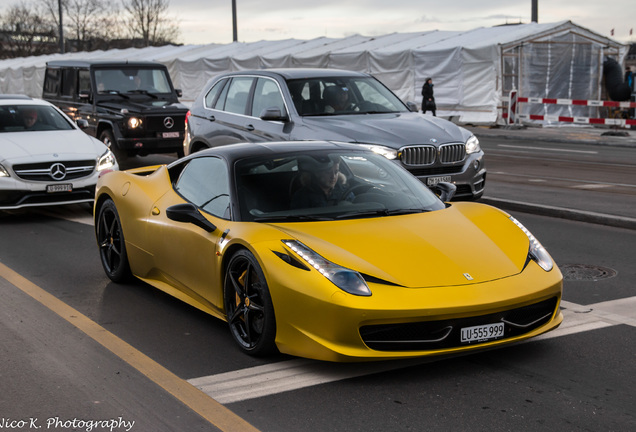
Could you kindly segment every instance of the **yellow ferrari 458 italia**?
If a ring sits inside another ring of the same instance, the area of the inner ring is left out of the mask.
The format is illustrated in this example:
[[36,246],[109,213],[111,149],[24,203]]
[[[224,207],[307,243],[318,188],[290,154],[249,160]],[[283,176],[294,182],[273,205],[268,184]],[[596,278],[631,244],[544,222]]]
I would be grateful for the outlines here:
[[94,212],[96,236],[103,268],[110,279],[119,283],[133,276],[229,323],[230,332],[240,349],[255,356],[278,351],[298,356],[331,361],[387,359],[457,353],[521,341],[556,328],[563,318],[559,308],[562,291],[562,274],[537,239],[517,219],[491,206],[468,202],[448,203],[455,187],[448,183],[440,185],[440,198],[399,165],[363,146],[323,142],[287,142],[229,145],[198,152],[171,164],[107,173],[98,182]]

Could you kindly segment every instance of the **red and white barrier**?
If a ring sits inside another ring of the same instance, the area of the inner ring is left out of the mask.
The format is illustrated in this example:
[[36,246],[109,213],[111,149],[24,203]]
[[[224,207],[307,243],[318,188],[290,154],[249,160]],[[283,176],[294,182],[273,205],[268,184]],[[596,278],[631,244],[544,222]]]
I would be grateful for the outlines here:
[[580,124],[591,124],[621,126],[636,125],[636,119],[593,118],[583,117],[576,117],[548,115],[521,114],[517,113],[517,107],[519,103],[553,104],[562,105],[569,105],[595,107],[615,107],[627,109],[632,108],[636,108],[636,102],[623,102],[592,100],[563,99],[555,98],[540,98],[518,97],[516,90],[512,90],[509,95],[508,112],[503,114],[502,117],[507,120],[507,124],[513,124],[518,120],[541,120],[557,122],[566,122]]

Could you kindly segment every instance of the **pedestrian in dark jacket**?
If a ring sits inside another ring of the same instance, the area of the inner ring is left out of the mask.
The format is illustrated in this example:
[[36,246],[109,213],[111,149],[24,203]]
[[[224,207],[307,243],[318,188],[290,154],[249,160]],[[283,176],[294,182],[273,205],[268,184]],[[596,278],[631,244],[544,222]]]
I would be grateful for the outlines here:
[[426,80],[422,88],[422,112],[426,114],[426,110],[431,111],[433,116],[436,116],[436,107],[434,95],[432,78],[428,77]]

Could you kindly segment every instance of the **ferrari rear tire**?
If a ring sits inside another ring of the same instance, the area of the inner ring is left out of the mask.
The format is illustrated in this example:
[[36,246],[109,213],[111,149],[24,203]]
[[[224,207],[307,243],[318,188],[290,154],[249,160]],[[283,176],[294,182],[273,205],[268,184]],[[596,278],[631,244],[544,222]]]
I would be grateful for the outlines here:
[[125,242],[120,219],[114,203],[110,198],[102,203],[99,209],[96,224],[96,235],[102,265],[107,276],[113,281],[119,283],[129,280],[132,276],[126,251]]
[[238,346],[246,353],[253,356],[263,356],[276,352],[275,338],[276,334],[276,327],[274,310],[267,283],[263,273],[255,257],[248,250],[241,250],[232,256],[228,264],[224,284],[224,304],[231,333]]

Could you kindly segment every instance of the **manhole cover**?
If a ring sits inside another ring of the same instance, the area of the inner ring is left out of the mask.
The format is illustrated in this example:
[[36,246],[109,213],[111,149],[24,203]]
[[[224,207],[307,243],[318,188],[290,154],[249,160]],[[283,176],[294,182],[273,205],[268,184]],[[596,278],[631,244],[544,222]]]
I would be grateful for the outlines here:
[[592,281],[597,281],[597,280],[610,278],[616,276],[617,272],[612,269],[604,267],[592,265],[578,264],[567,264],[559,267],[563,275],[565,280]]

